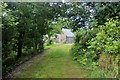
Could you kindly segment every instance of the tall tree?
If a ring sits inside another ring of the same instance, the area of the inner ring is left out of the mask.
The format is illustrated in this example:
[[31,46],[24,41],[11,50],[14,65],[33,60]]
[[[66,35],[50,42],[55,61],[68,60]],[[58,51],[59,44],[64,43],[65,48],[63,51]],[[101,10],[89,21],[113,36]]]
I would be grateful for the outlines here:
[[100,26],[100,24],[104,24],[108,18],[116,18],[114,17],[118,16],[120,20],[120,2],[110,2],[104,3],[106,2],[102,2],[100,3],[95,3],[95,9],[96,13],[95,11],[96,15],[95,13],[95,18]]

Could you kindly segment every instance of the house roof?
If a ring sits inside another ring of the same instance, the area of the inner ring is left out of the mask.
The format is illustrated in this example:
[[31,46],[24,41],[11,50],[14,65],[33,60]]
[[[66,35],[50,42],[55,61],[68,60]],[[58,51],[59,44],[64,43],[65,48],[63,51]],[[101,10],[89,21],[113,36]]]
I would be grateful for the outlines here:
[[71,31],[70,29],[62,29],[63,33],[68,37],[74,37],[74,35]]
[[59,34],[55,34],[58,36],[56,37],[61,37],[61,35]]

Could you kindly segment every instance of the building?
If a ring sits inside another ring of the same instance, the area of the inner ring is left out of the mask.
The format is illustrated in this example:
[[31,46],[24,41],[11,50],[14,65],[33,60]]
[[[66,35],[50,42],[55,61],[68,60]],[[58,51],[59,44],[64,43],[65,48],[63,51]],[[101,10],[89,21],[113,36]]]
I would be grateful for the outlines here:
[[74,42],[74,35],[71,31],[70,29],[62,29],[62,30],[61,34],[57,34],[57,36],[55,40],[55,42],[59,42],[72,43]]

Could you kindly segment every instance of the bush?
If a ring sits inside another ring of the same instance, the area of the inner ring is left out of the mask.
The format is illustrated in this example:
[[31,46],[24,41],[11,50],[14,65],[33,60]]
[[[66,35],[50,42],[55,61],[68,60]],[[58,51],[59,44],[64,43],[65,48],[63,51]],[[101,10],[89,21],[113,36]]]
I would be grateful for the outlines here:
[[[77,32],[76,34],[75,43],[73,47],[72,48],[72,53],[74,57],[74,60],[78,61],[81,64],[86,65],[84,66],[89,65],[94,69],[95,65],[97,68],[98,64],[100,66],[102,65],[98,63],[98,62],[101,56],[99,55],[103,54],[107,54],[113,56],[109,61],[113,61],[109,65],[113,67],[110,71],[107,67],[106,71],[108,74],[107,73],[105,73],[107,77],[108,75],[109,74],[109,78],[110,77],[117,77],[118,71],[117,73],[118,69],[115,65],[117,65],[120,59],[118,59],[119,54],[120,52],[119,47],[120,49],[120,42],[119,40],[120,36],[119,31],[120,33],[120,20],[118,20],[108,19],[106,23],[104,24],[106,25],[99,25],[96,29],[95,27],[90,29],[84,29],[80,28]],[[106,60],[108,59],[103,59]],[[106,67],[108,66],[107,64]],[[114,66],[113,64],[114,62]],[[103,71],[102,73],[104,73]],[[111,73],[110,75],[109,73]]]
[[119,40],[118,35],[119,37],[120,27],[120,22],[119,21],[115,21],[111,19],[107,22],[105,23],[107,24],[99,26],[99,32],[97,33],[95,38],[92,38],[90,42],[89,41],[89,45],[91,46],[87,47],[93,51],[95,51],[95,54],[97,54],[100,53],[98,54],[105,53],[114,54],[118,54],[119,48],[118,50],[119,44],[118,46],[119,41],[118,38]]

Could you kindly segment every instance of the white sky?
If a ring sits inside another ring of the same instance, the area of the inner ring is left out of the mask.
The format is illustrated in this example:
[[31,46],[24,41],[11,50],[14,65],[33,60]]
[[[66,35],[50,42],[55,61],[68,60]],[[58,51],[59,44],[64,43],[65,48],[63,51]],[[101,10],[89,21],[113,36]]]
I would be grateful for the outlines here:
[[60,0],[64,3],[65,3],[65,0]]

